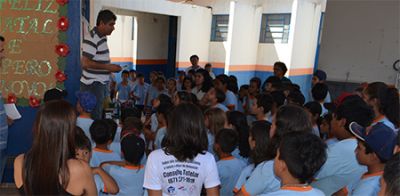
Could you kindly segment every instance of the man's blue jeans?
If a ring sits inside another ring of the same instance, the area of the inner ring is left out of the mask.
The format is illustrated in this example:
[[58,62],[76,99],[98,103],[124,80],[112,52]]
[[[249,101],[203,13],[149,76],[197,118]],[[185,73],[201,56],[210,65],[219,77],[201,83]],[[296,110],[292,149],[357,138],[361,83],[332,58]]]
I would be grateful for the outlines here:
[[107,89],[108,85],[107,84],[103,84],[99,82],[93,82],[93,83],[89,85],[83,84],[81,81],[80,86],[80,91],[86,91],[91,93],[95,95],[97,99],[97,101],[96,108],[92,111],[91,115],[93,115],[91,117],[96,120],[97,119],[102,119],[103,109],[103,104],[105,97],[107,93]]

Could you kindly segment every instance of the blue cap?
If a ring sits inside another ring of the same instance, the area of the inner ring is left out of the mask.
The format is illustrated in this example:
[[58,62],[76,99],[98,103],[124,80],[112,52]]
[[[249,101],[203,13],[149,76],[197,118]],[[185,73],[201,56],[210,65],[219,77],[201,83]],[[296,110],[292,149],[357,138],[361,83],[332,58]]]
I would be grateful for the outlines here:
[[396,134],[391,128],[380,122],[377,123],[371,127],[365,128],[355,122],[351,122],[349,126],[350,131],[359,139],[367,144],[381,159],[388,160],[392,158],[394,148],[396,144]]
[[313,75],[317,77],[319,80],[324,81],[327,79],[327,75],[324,71],[320,70],[316,70],[314,74]]
[[77,91],[76,96],[80,105],[84,111],[90,113],[95,109],[97,101],[97,99],[95,95],[89,92],[78,92]]

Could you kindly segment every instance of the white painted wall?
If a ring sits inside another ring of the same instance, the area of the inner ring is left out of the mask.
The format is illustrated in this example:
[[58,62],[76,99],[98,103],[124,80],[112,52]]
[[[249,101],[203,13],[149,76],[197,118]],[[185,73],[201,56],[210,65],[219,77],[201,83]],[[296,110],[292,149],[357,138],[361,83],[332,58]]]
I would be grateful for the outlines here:
[[176,3],[164,0],[98,0],[94,1],[93,12],[90,12],[95,15],[91,19],[91,24],[93,25],[98,12],[102,9],[122,10],[131,11],[136,11],[159,14],[166,15],[178,16],[178,32],[177,55],[177,62],[189,62],[189,58],[192,54],[196,54],[202,59],[208,59],[209,42],[211,27],[211,10],[205,7]]
[[351,0],[347,1],[328,1],[320,53],[319,68],[325,70],[328,74],[328,80],[337,81],[363,82],[382,81],[394,84],[396,73],[392,68],[392,64],[395,60],[400,58],[399,42],[400,32],[400,17],[399,13],[400,1],[396,0],[355,1]]
[[133,57],[131,56],[135,53],[134,50],[134,43],[131,37],[132,29],[132,23],[133,17],[129,16],[119,15],[117,13],[117,19],[115,27],[117,27],[115,29],[109,37],[108,35],[108,44],[110,51],[110,56],[113,57]]
[[[276,61],[280,61],[284,62],[288,65],[290,61],[291,48],[289,43],[285,44],[277,43],[272,44],[266,43],[259,43],[258,46],[257,64],[263,66],[267,65],[268,66],[272,66]],[[277,14],[288,13],[292,13],[292,8],[293,0],[268,0],[261,3],[262,9],[262,14],[271,14],[275,13]],[[259,42],[260,32],[259,30],[257,37],[257,41]],[[261,15],[258,24],[261,28]],[[293,31],[291,28],[289,35],[293,35]]]
[[261,7],[257,7],[253,4],[247,2],[244,0],[236,2],[234,16],[232,37],[233,37],[231,45],[230,64],[231,66],[240,65],[255,65],[257,60],[257,53],[258,39],[260,30],[261,16]]
[[289,37],[289,45],[291,48],[291,59],[289,65],[289,74],[291,76],[290,69],[307,68],[313,68],[315,59],[320,21],[321,17],[322,5],[311,0],[295,0],[294,2],[292,20],[291,24],[291,28],[292,36]]

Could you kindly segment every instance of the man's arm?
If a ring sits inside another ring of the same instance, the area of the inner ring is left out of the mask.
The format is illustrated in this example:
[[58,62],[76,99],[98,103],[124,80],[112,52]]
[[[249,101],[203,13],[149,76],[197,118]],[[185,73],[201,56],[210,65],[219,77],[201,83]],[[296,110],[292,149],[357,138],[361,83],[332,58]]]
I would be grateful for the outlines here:
[[111,72],[118,72],[122,70],[122,69],[119,65],[113,64],[104,64],[96,62],[92,60],[85,56],[82,56],[81,60],[82,68],[85,69],[96,69],[107,70]]

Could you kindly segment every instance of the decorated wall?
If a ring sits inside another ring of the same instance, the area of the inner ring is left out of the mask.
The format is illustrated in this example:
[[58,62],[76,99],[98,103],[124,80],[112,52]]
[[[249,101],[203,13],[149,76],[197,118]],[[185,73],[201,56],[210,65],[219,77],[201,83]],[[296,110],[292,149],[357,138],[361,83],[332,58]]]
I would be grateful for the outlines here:
[[[11,158],[30,149],[32,142],[32,127],[37,111],[37,106],[42,103],[43,94],[45,90],[56,86],[67,90],[68,94],[66,100],[72,104],[76,103],[75,92],[79,90],[79,80],[81,75],[80,56],[80,44],[81,30],[80,26],[81,18],[81,0],[7,0],[0,2],[0,34],[6,38],[6,58],[0,71],[0,90],[6,102],[16,102],[22,118],[15,121],[9,128],[7,148],[7,153]],[[8,162],[6,168],[5,175],[3,179],[7,182],[12,182],[13,178],[13,173],[12,162]],[[16,96],[9,96],[13,94]]]
[[69,26],[69,21],[67,15],[67,0],[14,0],[10,1],[2,1],[0,4],[1,17],[0,15],[0,34],[6,38],[5,50],[6,52],[6,57],[3,61],[0,71],[0,90],[6,99],[5,103],[15,103],[21,106],[28,106],[35,107],[39,106],[44,94],[46,90],[56,87],[64,89],[63,83],[66,78],[64,71],[66,64],[66,57],[69,53],[69,46],[65,43],[67,38],[66,31]]

